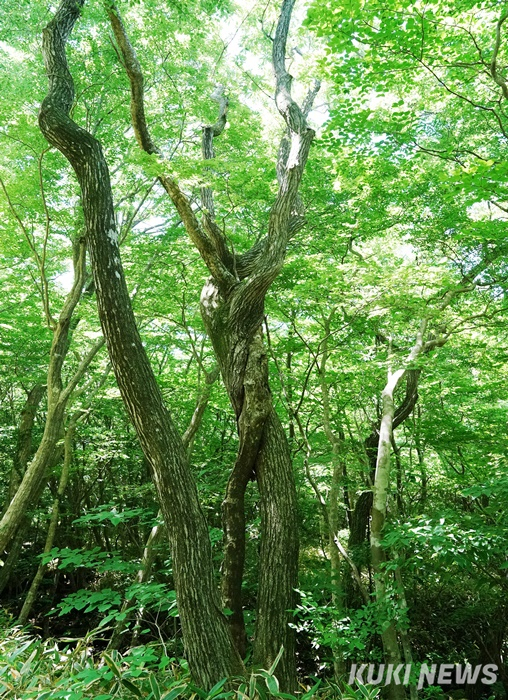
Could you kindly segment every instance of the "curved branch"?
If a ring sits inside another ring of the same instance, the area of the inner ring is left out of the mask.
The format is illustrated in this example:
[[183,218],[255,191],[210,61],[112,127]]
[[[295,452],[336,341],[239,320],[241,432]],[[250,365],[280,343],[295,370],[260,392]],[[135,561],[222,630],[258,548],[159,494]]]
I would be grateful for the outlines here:
[[[143,74],[135,50],[130,41],[120,14],[115,4],[112,2],[107,5],[107,12],[122,58],[124,67],[130,84],[131,96],[131,120],[136,139],[142,150],[151,155],[157,155],[162,158],[162,153],[152,139],[147,124],[144,106],[144,97]],[[158,179],[170,197],[182,220],[188,234],[214,278],[223,291],[227,292],[236,282],[235,276],[228,269],[224,261],[217,254],[217,250],[213,240],[202,229],[187,197],[173,178],[167,175],[159,175]],[[225,126],[225,111],[222,118]],[[220,129],[220,125],[215,128]]]
[[[215,222],[214,198],[212,189],[204,183],[201,188],[201,201],[203,209],[203,227],[214,245],[219,259],[223,261],[228,270],[232,271],[236,276],[234,255],[229,251],[224,234]],[[229,102],[222,85],[217,85],[215,90],[209,98],[219,104],[219,113],[216,122],[211,125],[202,125],[202,156],[204,161],[213,159],[215,155],[213,144],[214,139],[222,134],[227,122],[227,113]]]
[[394,414],[393,423],[393,431],[406,420],[413,410],[418,399],[418,381],[421,373],[421,369],[408,369],[406,372],[406,393],[402,402],[396,410]]
[[279,272],[285,259],[286,248],[293,229],[293,219],[298,218],[297,229],[301,224],[301,217],[296,210],[298,191],[313,139],[315,134],[308,126],[306,118],[319,88],[318,81],[310,91],[302,110],[292,97],[291,93],[292,77],[286,69],[286,46],[294,0],[283,0],[273,44],[272,59],[276,83],[275,96],[276,105],[285,122],[287,130],[281,146],[278,167],[279,189],[270,213],[267,236],[267,243],[258,260],[258,265],[247,285],[253,289],[246,289],[246,294],[263,296]]
[[273,43],[272,56],[273,67],[276,80],[276,88],[275,101],[279,111],[291,131],[302,135],[308,128],[305,116],[300,108],[291,96],[292,76],[286,71],[286,47],[291,17],[295,0],[283,0],[282,6]]
[[499,73],[497,69],[497,58],[501,43],[501,27],[508,18],[508,10],[506,10],[499,19],[496,26],[496,35],[495,44],[490,66],[490,73],[493,79],[502,90],[504,98],[508,100],[508,87],[506,82],[502,76]]

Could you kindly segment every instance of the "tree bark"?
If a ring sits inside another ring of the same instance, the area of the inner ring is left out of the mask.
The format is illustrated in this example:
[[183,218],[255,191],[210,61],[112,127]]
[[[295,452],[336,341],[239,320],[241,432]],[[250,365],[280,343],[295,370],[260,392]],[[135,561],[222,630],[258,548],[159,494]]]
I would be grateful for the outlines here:
[[[337,545],[340,517],[339,500],[348,500],[347,489],[345,482],[346,467],[344,458],[341,454],[344,437],[343,432],[339,425],[339,434],[333,430],[330,403],[330,389],[326,376],[328,358],[329,354],[328,343],[331,321],[335,312],[333,311],[330,317],[324,318],[324,337],[320,344],[321,358],[318,368],[323,410],[323,430],[332,449],[332,473],[327,510],[328,514],[327,518],[332,591],[332,604],[339,614],[344,610],[345,598],[341,577],[341,561],[340,552]],[[335,679],[338,680],[345,670],[344,658],[334,653],[334,671]],[[339,499],[342,491],[344,499]]]
[[[242,653],[246,645],[241,596],[245,553],[245,525],[244,502],[245,488],[250,478],[257,478],[261,497],[262,531],[256,636],[254,660],[265,668],[271,665],[282,645],[285,649],[277,671],[282,688],[293,689],[296,683],[293,631],[288,627],[296,583],[298,542],[296,523],[296,492],[288,445],[272,404],[268,381],[267,365],[261,332],[266,293],[283,265],[289,238],[305,223],[298,211],[298,190],[314,133],[307,125],[307,115],[319,86],[312,88],[302,110],[291,97],[291,78],[285,67],[286,43],[294,0],[283,0],[273,44],[272,59],[276,81],[276,103],[286,125],[285,147],[280,149],[278,166],[279,190],[271,210],[266,237],[241,256],[229,251],[225,236],[215,221],[212,191],[204,185],[201,191],[203,218],[200,224],[187,197],[173,178],[162,173],[158,179],[171,198],[191,238],[212,276],[202,290],[201,301],[202,314],[237,421],[240,442],[236,461],[229,480],[224,505],[225,549],[223,587],[223,601],[232,611],[230,622],[237,647]],[[145,119],[142,71],[117,9],[111,2],[108,14],[131,86],[131,115],[134,132],[140,147],[148,153],[160,153],[152,139]],[[222,132],[226,122],[227,100],[219,89],[212,97],[219,103],[219,116],[214,125],[203,127],[202,148],[204,160],[213,157],[213,139]]]
[[22,479],[32,452],[32,441],[33,427],[37,410],[46,390],[46,386],[42,384],[36,384],[29,392],[21,414],[15,450],[13,458],[13,465],[4,512],[15,493]]
[[223,678],[243,674],[244,667],[231,639],[226,620],[221,610],[216,592],[208,528],[198,500],[198,495],[181,438],[167,409],[138,332],[121,262],[108,167],[99,142],[68,117],[74,98],[74,88],[65,53],[66,44],[85,0],[62,0],[56,14],[43,33],[43,52],[49,83],[48,93],[41,107],[39,122],[42,133],[68,159],[76,174],[81,188],[87,240],[95,285],[99,314],[112,365],[125,406],[134,426],[146,457],[152,468],[156,489],[171,543],[175,587],[185,646],[191,672],[197,684],[208,689]]
[[[402,368],[394,372],[389,369],[387,382],[382,393],[382,406],[373,494],[371,521],[370,548],[373,567],[376,598],[378,603],[384,604],[386,600],[386,572],[382,566],[386,561],[386,553],[382,546],[382,533],[386,518],[390,477],[391,451],[396,414],[394,400],[394,393],[404,378],[409,374],[405,400],[397,413],[399,423],[407,417],[414,406],[419,370],[409,370]],[[401,657],[396,627],[394,620],[389,620],[381,634],[386,664],[399,664]],[[421,322],[415,343],[406,361],[410,366],[426,349],[424,338],[429,320],[425,319]],[[402,700],[405,696],[404,687],[391,682],[387,690],[391,700]],[[413,382],[409,381],[413,375]]]
[[[386,560],[385,553],[381,543],[383,526],[385,521],[386,513],[390,471],[390,456],[394,410],[393,393],[401,377],[397,379],[397,374],[395,378],[390,377],[382,397],[382,416],[379,437],[379,446],[373,497],[371,529],[371,557],[375,575],[374,579],[377,602],[382,603],[386,600],[386,574],[382,567]],[[401,659],[395,624],[391,619],[388,626],[384,628],[381,634],[386,664],[398,665]],[[391,682],[387,689],[391,700],[402,700],[405,696],[403,686]]]
[[[67,485],[72,457],[72,449],[76,423],[77,422],[72,420],[66,432],[64,444],[64,463],[63,465],[56,496],[53,502],[51,516],[43,552],[43,556],[48,554],[52,550],[58,524],[60,503]],[[29,615],[37,597],[37,594],[47,568],[47,563],[41,560],[31,584],[18,618],[18,624],[23,625],[27,623]]]
[[[20,422],[7,496],[2,515],[4,515],[22,479],[32,452],[32,439],[33,427],[37,409],[46,390],[46,385],[36,384],[28,394],[27,399],[21,413]],[[0,594],[4,591],[18,561],[26,531],[30,521],[26,512],[10,542],[8,555],[0,570]]]

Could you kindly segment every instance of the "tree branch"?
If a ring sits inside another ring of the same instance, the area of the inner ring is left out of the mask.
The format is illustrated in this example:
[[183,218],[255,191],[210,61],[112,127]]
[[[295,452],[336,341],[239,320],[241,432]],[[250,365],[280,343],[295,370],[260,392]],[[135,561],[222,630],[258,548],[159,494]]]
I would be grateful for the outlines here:
[[495,44],[490,66],[490,74],[497,85],[501,87],[504,98],[508,100],[508,87],[506,82],[499,72],[497,65],[497,59],[501,43],[501,30],[502,26],[508,17],[508,10],[505,10],[499,19],[496,26],[496,33]]
[[[106,6],[107,13],[123,60],[123,64],[130,84],[131,94],[131,120],[136,139],[141,148],[147,153],[163,158],[162,154],[152,139],[147,125],[144,104],[143,74],[133,46],[130,41],[118,9],[114,3],[108,2]],[[161,174],[157,178],[170,197],[182,220],[188,234],[221,290],[227,292],[236,281],[234,276],[217,254],[216,246],[200,225],[192,208],[189,200],[174,179],[167,175]],[[223,117],[225,126],[225,110]]]

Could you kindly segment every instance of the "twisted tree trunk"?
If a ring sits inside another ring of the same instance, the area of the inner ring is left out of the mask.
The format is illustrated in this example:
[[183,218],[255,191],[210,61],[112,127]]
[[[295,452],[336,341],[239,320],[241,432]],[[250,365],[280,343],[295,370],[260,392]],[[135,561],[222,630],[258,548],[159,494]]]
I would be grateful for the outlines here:
[[73,122],[69,115],[74,98],[74,88],[65,53],[66,44],[85,0],[62,0],[54,17],[43,33],[43,52],[49,83],[48,93],[42,105],[39,120],[41,130],[49,142],[61,151],[73,167],[81,187],[87,242],[90,255],[100,318],[111,361],[126,408],[135,428],[145,455],[152,467],[155,484],[170,540],[176,593],[189,666],[196,683],[208,689],[223,678],[244,673],[243,664],[232,642],[226,620],[221,610],[216,592],[208,528],[199,503],[197,491],[181,438],[166,407],[138,332],[121,262],[108,167],[100,144],[93,136]]
[[[283,0],[273,44],[272,59],[276,82],[276,104],[286,126],[277,164],[279,190],[271,210],[266,237],[241,256],[229,251],[225,236],[215,221],[213,194],[205,185],[201,190],[203,217],[199,222],[188,198],[172,177],[161,173],[159,180],[171,199],[211,275],[202,290],[201,301],[202,314],[238,424],[239,442],[238,454],[228,483],[223,512],[225,539],[223,586],[223,603],[232,610],[230,624],[237,649],[243,654],[246,646],[241,594],[245,553],[245,526],[244,497],[248,480],[256,477],[261,495],[262,536],[254,662],[269,668],[283,645],[284,651],[276,673],[283,689],[293,689],[297,683],[293,632],[289,626],[297,578],[298,545],[296,492],[288,445],[280,422],[274,411],[269,388],[266,356],[261,331],[266,293],[282,267],[290,237],[304,225],[298,201],[298,190],[314,135],[306,121],[319,85],[311,89],[302,109],[291,97],[291,77],[285,67],[286,43],[294,0]],[[163,157],[151,137],[144,112],[143,78],[140,66],[117,8],[110,2],[108,13],[131,88],[131,119],[136,138],[143,151]],[[212,97],[219,105],[219,115],[215,124],[203,127],[202,143],[203,159],[213,158],[213,140],[225,129],[228,101],[219,88]]]

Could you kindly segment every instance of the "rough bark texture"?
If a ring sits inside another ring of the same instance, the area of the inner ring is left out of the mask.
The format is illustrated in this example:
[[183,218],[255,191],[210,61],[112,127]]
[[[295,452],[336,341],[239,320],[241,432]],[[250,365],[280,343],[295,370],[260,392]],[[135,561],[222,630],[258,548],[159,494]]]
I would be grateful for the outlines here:
[[[286,43],[294,0],[284,0],[273,44],[272,58],[276,82],[276,103],[286,125],[286,132],[278,161],[279,190],[271,210],[266,236],[242,256],[229,251],[225,236],[215,221],[213,195],[206,185],[201,190],[203,217],[199,222],[189,200],[176,181],[167,175],[160,175],[159,180],[169,195],[211,276],[201,294],[202,314],[238,424],[239,450],[228,484],[224,505],[225,550],[223,584],[223,603],[233,611],[230,622],[236,646],[243,654],[246,644],[241,595],[245,549],[245,525],[244,502],[245,488],[250,478],[257,478],[261,496],[262,532],[256,637],[254,651],[254,662],[269,667],[282,646],[286,649],[276,671],[283,689],[294,688],[296,681],[293,631],[288,627],[297,579],[297,560],[296,493],[289,450],[280,422],[274,412],[268,382],[267,362],[261,333],[265,295],[283,265],[289,239],[303,224],[298,205],[298,190],[314,133],[307,125],[307,115],[319,86],[312,88],[302,110],[291,97],[291,78],[285,67]],[[148,153],[158,153],[146,123],[143,100],[143,78],[138,61],[117,8],[111,3],[108,13],[131,87],[131,113],[133,129],[140,147]],[[213,158],[213,141],[225,127],[228,104],[221,87],[212,96],[220,106],[216,124],[203,127],[202,151],[204,160]]]
[[92,266],[100,318],[111,361],[124,402],[146,456],[152,467],[156,487],[171,545],[175,586],[186,651],[195,682],[208,689],[224,677],[241,674],[245,669],[232,643],[226,620],[221,611],[216,593],[208,529],[199,503],[196,486],[191,474],[182,440],[165,405],[137,329],[120,258],[108,167],[99,142],[70,119],[69,113],[74,97],[74,88],[65,53],[66,43],[85,0],[63,0],[53,19],[43,32],[43,52],[49,83],[48,93],[42,105],[39,120],[41,130],[50,143],[59,149],[72,165],[81,187],[87,240]]
[[256,465],[256,471],[261,500],[262,537],[259,565],[259,579],[256,632],[253,660],[267,669],[273,663],[282,645],[285,649],[276,672],[284,688],[293,689],[296,680],[294,631],[288,626],[293,618],[292,611],[296,605],[295,592],[298,570],[298,519],[295,486],[289,450],[284,430],[273,408],[265,424],[265,432]]

